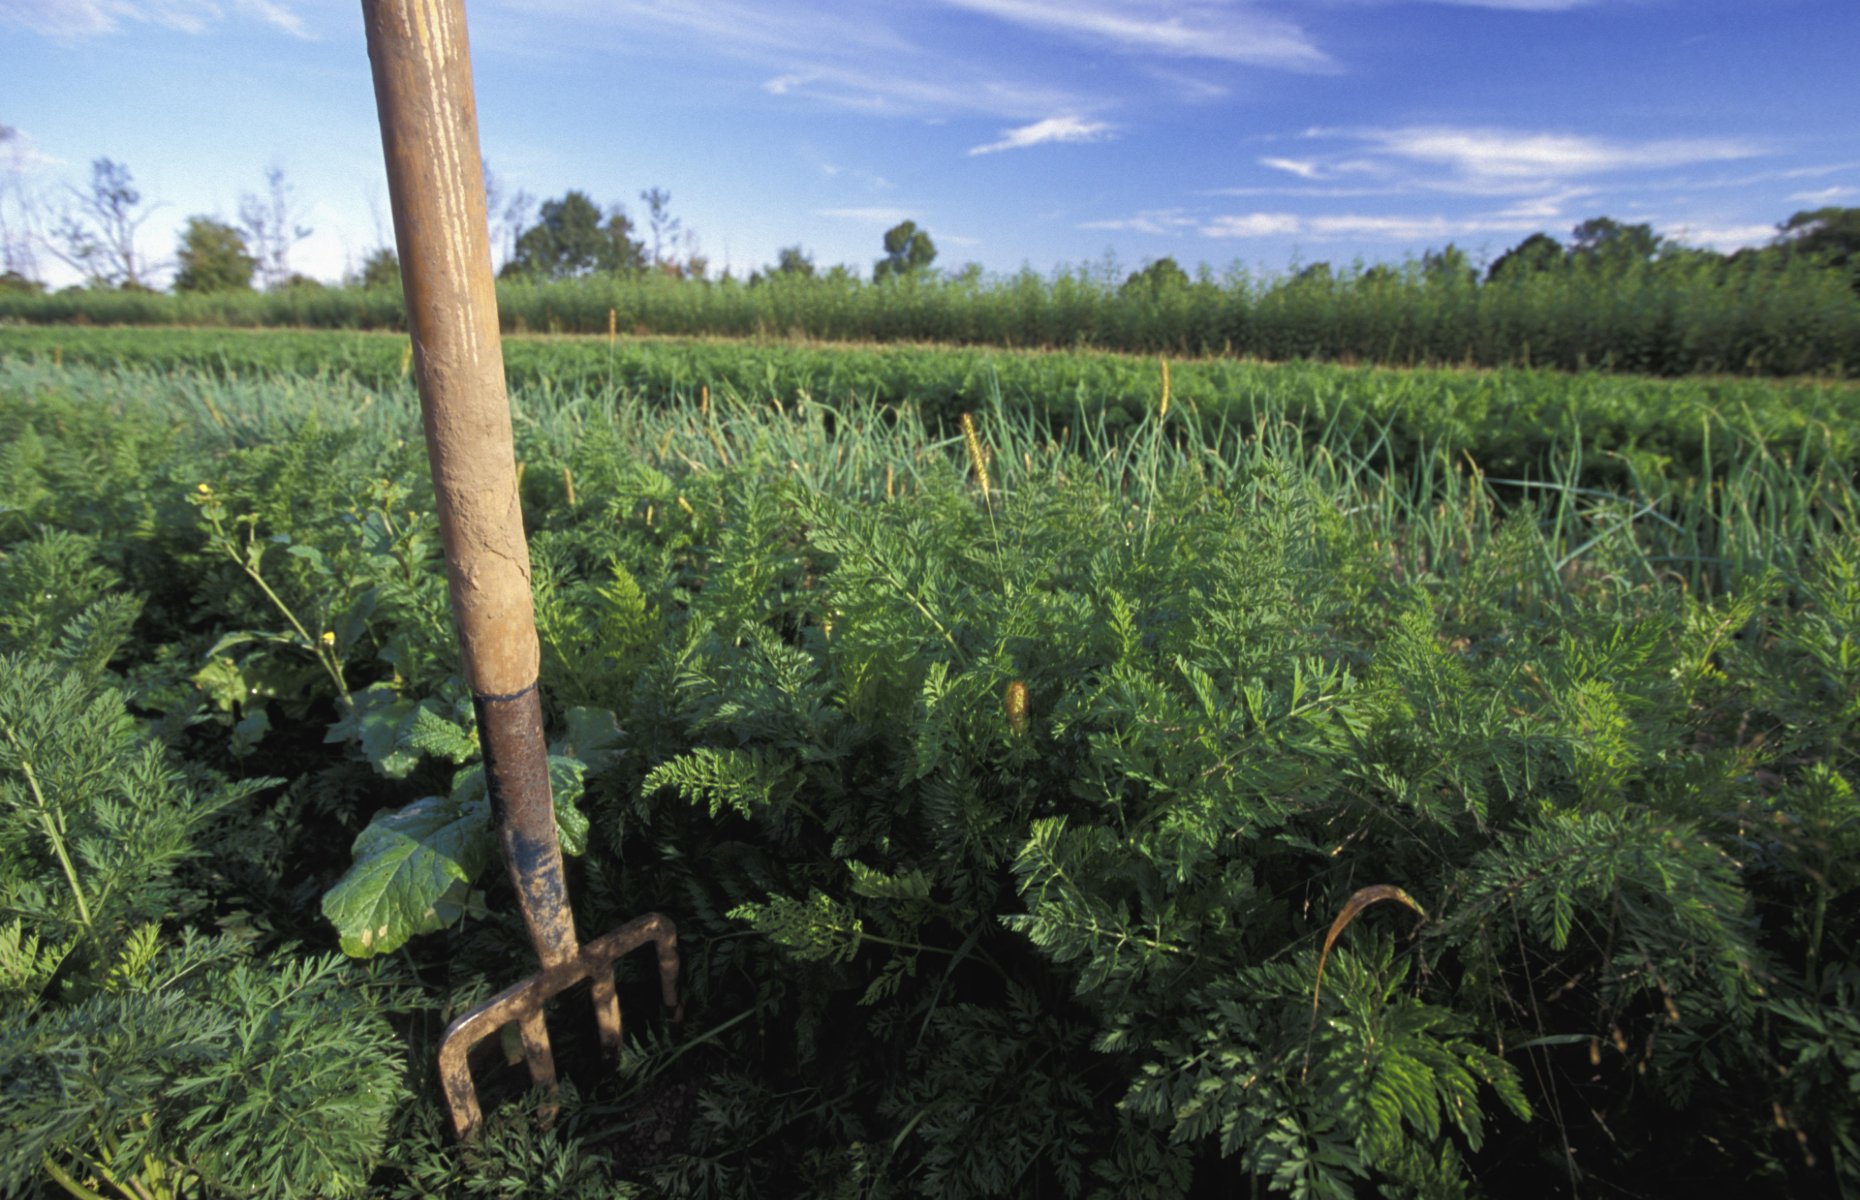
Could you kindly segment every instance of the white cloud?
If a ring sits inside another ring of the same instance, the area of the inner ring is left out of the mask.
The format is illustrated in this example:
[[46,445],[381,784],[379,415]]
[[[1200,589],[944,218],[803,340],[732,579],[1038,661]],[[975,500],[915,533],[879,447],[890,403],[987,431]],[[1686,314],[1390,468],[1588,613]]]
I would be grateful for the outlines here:
[[1404,187],[1388,186],[1363,187],[1347,186],[1317,185],[1313,186],[1270,186],[1203,189],[1195,193],[1200,196],[1236,198],[1277,197],[1292,197],[1312,199],[1347,199],[1390,196],[1410,194],[1414,189]]
[[[0,23],[14,25],[58,40],[73,40],[122,32],[125,22],[156,25],[192,34],[201,34],[228,18],[227,6],[212,0],[0,0]],[[259,20],[293,36],[307,38],[310,33],[297,13],[277,0],[233,0],[232,11]]]
[[809,100],[866,113],[897,116],[960,113],[1021,116],[1077,104],[1077,98],[1058,90],[980,75],[965,77],[955,74],[948,64],[925,65],[921,72],[903,62],[886,70],[872,71],[862,67],[821,66],[786,72],[763,82],[762,89],[771,95]]
[[1777,236],[1776,226],[1767,224],[1727,224],[1723,225],[1682,225],[1667,231],[1668,236],[1688,245],[1704,247],[1721,251],[1730,251],[1747,247],[1766,245]]
[[52,169],[64,165],[62,161],[46,153],[26,131],[0,123],[0,167],[10,174],[20,177]]
[[1196,227],[1200,222],[1180,208],[1141,211],[1133,217],[1080,222],[1077,229],[1142,233],[1155,236],[1177,234]]
[[945,0],[949,5],[1026,27],[1060,34],[1130,54],[1211,60],[1301,70],[1330,70],[1333,62],[1293,22],[1259,13],[1250,7],[1205,0]]
[[238,0],[237,8],[293,36],[306,39],[312,36],[300,17],[285,5],[274,0]]
[[1831,205],[1842,199],[1860,194],[1860,188],[1849,186],[1832,186],[1821,190],[1793,193],[1786,198],[1791,201],[1820,206]]
[[1437,244],[1448,239],[1486,234],[1512,234],[1536,230],[1540,222],[1497,213],[1461,218],[1432,215],[1347,214],[1331,216],[1306,217],[1290,213],[1255,212],[1247,214],[1219,216],[1200,224],[1199,232],[1206,237],[1224,239],[1298,237],[1321,241],[1351,239],[1378,242],[1431,242]]
[[1155,65],[1149,65],[1142,68],[1142,73],[1162,85],[1180,102],[1190,104],[1202,104],[1225,98],[1230,94],[1230,88],[1196,76]]
[[817,80],[820,74],[816,72],[798,72],[774,77],[762,83],[762,90],[771,95],[783,96]]
[[914,219],[914,215],[905,209],[884,207],[842,207],[815,210],[816,216],[868,225],[890,227],[906,220]]
[[1307,180],[1319,178],[1323,169],[1315,161],[1305,160],[1296,160],[1280,157],[1266,157],[1259,159],[1260,165],[1290,173]]
[[1521,199],[1499,211],[1498,216],[1516,218],[1522,220],[1547,222],[1567,218],[1567,206],[1570,202],[1594,194],[1595,188],[1571,188],[1552,193]]
[[1105,122],[1085,120],[1074,115],[1049,118],[1016,128],[1003,131],[1002,140],[970,148],[967,153],[971,156],[983,155],[1049,143],[1078,143],[1100,141],[1113,135],[1113,127]]
[[1762,152],[1748,143],[1731,139],[1674,139],[1628,142],[1572,134],[1524,132],[1504,129],[1433,126],[1358,131],[1347,134],[1394,158],[1453,169],[1469,179],[1504,181],[1569,178],[1632,169],[1662,168],[1753,157]]
[[842,178],[857,182],[871,191],[887,191],[894,190],[896,185],[893,181],[872,171],[856,167],[847,167],[829,161],[819,160],[817,165],[822,174],[831,179],[838,179]]
[[1217,217],[1201,226],[1200,231],[1204,236],[1218,238],[1251,238],[1296,235],[1304,230],[1306,222],[1295,214],[1255,212],[1247,215]]
[[1599,0],[1430,0],[1435,3],[1464,7],[1475,7],[1508,11],[1531,12],[1563,12],[1594,5]]

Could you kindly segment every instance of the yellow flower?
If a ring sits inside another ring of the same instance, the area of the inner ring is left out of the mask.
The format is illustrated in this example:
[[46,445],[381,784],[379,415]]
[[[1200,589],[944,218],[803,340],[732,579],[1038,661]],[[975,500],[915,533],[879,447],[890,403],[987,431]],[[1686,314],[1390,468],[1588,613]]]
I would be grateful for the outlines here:
[[210,495],[212,491],[210,484],[202,482],[197,485],[198,492],[203,495]]
[[977,480],[986,502],[990,497],[990,481],[987,469],[986,460],[972,416],[965,411],[960,417],[960,427]]
[[324,631],[321,636],[322,645],[333,647],[336,640],[336,636],[333,631]]
[[1029,698],[1027,685],[1023,680],[1015,679],[1008,684],[1004,700],[1005,714],[1010,728],[1015,735],[1025,734],[1028,726],[1028,708]]

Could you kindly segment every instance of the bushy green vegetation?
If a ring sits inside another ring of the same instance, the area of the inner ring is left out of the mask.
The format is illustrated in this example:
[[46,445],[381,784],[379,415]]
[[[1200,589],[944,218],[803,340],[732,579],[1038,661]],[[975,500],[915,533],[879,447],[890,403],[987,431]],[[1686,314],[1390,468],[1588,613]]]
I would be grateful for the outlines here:
[[[1297,1195],[1525,1195],[1608,1188],[1675,1197],[1711,1184],[1774,1197],[1860,1188],[1856,723],[1860,721],[1860,539],[1852,452],[1831,423],[1772,440],[1754,415],[1694,398],[1710,453],[1631,455],[1608,483],[1581,427],[1501,481],[1469,446],[1274,407],[1270,372],[1246,412],[1162,397],[1153,362],[1146,407],[1109,421],[1075,395],[1048,411],[983,389],[967,439],[919,405],[786,387],[639,392],[523,376],[514,398],[552,735],[594,752],[570,769],[585,827],[571,883],[584,934],[655,909],[679,922],[689,1018],[677,1029],[659,1018],[648,963],[622,979],[634,1045],[616,1074],[587,1065],[552,1129],[524,1102],[500,1108],[477,1148],[449,1147],[428,1062],[442,1023],[531,967],[500,871],[457,859],[445,911],[404,914],[400,948],[343,966],[321,909],[378,822],[471,800],[472,730],[458,682],[416,410],[407,387],[367,378],[94,367],[0,358],[0,650],[8,659],[0,785],[8,905],[0,968],[24,981],[0,1022],[7,1128],[45,1131],[0,1149],[9,1178],[110,1190],[110,1173],[221,1194],[837,1196],[1172,1195],[1246,1188]],[[51,1086],[82,1063],[135,1062],[108,1094]],[[306,1139],[257,1136],[313,1115],[341,1161],[307,1161]],[[1331,371],[1354,386],[1420,387],[1401,375]],[[1293,400],[1317,371],[1283,373]],[[607,713],[618,742],[589,741]]]
[[[1826,454],[1841,463],[1860,455],[1860,388],[1840,381],[1759,381],[1719,378],[1654,381],[1591,372],[1574,376],[1542,371],[1390,370],[1322,364],[1265,364],[1215,359],[1166,362],[1173,404],[1248,429],[1267,421],[1290,421],[1310,437],[1400,470],[1421,446],[1449,456],[1468,455],[1496,478],[1544,478],[1551,458],[1581,444],[1579,483],[1626,484],[1638,473],[1723,471],[1739,448],[1759,443],[1779,458],[1811,468]],[[910,407],[933,429],[948,433],[961,413],[996,404],[1058,428],[1090,418],[1119,431],[1143,420],[1160,400],[1166,367],[1159,359],[1081,352],[1014,352],[911,346],[825,347],[668,339],[511,337],[504,346],[512,386],[551,405],[584,396],[654,405],[713,397],[720,403],[816,400],[840,408]],[[411,350],[404,336],[339,332],[35,328],[0,328],[0,351],[47,365],[128,365],[236,381],[257,397],[300,391],[306,378],[345,382],[411,404]]]
[[[605,333],[612,319],[623,333],[1102,349],[1128,352],[1419,365],[1600,369],[1639,373],[1851,374],[1860,368],[1860,301],[1849,269],[1800,255],[1727,261],[1710,256],[1549,270],[1516,270],[1482,283],[1470,269],[1441,269],[1437,261],[1342,271],[1312,268],[1285,277],[1225,276],[1081,270],[996,277],[900,269],[878,284],[844,273],[775,272],[754,281],[702,281],[640,271],[544,281],[521,277],[499,281],[499,306],[507,331]],[[101,290],[37,294],[0,292],[0,319],[30,323],[157,324],[392,329],[405,327],[397,288],[321,288],[177,295]]]

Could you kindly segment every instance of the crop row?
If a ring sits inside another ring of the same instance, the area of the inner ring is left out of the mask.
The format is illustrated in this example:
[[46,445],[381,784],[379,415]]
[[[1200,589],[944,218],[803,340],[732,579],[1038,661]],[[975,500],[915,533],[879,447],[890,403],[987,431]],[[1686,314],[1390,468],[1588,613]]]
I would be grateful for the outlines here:
[[[1373,446],[1386,466],[1406,464],[1418,451],[1470,456],[1496,477],[1544,477],[1554,457],[1580,443],[1584,448],[1583,483],[1613,484],[1633,478],[1694,477],[1725,468],[1738,446],[1750,442],[1806,469],[1824,461],[1851,470],[1860,448],[1860,386],[1834,381],[1764,381],[1720,377],[1662,381],[1590,372],[1401,370],[1310,363],[1268,364],[1221,359],[1173,360],[1084,352],[1016,352],[917,346],[820,346],[703,340],[518,336],[504,342],[511,386],[536,394],[629,396],[654,405],[704,395],[759,404],[810,399],[844,409],[912,409],[932,427],[951,428],[959,413],[989,407],[1030,415],[1053,429],[1100,416],[1112,430],[1135,424],[1159,406],[1166,390],[1174,407],[1245,429],[1280,420],[1366,455]],[[49,364],[131,365],[208,377],[347,378],[367,389],[410,389],[410,347],[405,337],[386,333],[0,326],[0,353]]]
[[[1636,373],[1851,374],[1860,369],[1860,300],[1846,274],[1802,262],[1779,267],[1655,264],[1614,272],[1554,271],[1477,284],[1471,277],[1421,271],[1309,272],[1291,279],[1215,278],[1163,286],[1120,282],[1092,272],[986,278],[970,275],[909,278],[872,286],[849,277],[789,277],[704,283],[649,276],[605,276],[540,283],[513,279],[499,284],[499,306],[507,332],[599,333],[611,328],[656,335],[758,337],[1100,349],[1137,353],[1445,365],[1615,370]],[[158,324],[400,329],[406,324],[398,290],[342,287],[193,295],[91,291],[44,295],[0,294],[0,319],[29,323]]]

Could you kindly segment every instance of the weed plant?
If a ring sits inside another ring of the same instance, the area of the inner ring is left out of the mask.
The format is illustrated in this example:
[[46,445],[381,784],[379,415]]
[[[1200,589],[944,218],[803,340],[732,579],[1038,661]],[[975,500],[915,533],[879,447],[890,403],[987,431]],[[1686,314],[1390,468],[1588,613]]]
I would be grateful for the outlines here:
[[[474,746],[454,661],[412,396],[338,376],[289,381],[0,360],[0,627],[26,729],[114,731],[85,741],[102,777],[134,780],[132,761],[186,763],[200,800],[158,806],[188,827],[120,917],[60,866],[21,757],[0,758],[10,875],[48,908],[5,960],[38,984],[0,1042],[12,1128],[46,1129],[15,1175],[101,1188],[124,1160],[208,1193],[273,1194],[287,1185],[379,1193],[904,1196],[1175,1196],[1249,1188],[1304,1196],[1694,1192],[1710,1184],[1779,1197],[1860,1188],[1855,1102],[1860,562],[1852,455],[1831,426],[1771,439],[1745,412],[1699,409],[1701,453],[1603,452],[1575,433],[1502,474],[1455,442],[1412,437],[1393,421],[1321,422],[1264,398],[1242,417],[1158,386],[1135,416],[1073,403],[1037,411],[987,387],[961,423],[913,406],[718,389],[655,395],[527,382],[513,396],[551,728],[582,842],[571,880],[584,934],[654,909],[679,922],[689,1017],[681,1030],[654,1016],[648,963],[622,972],[633,1042],[615,1074],[587,1073],[552,1131],[507,1107],[478,1148],[447,1148],[427,1061],[442,1022],[529,969],[521,932],[489,856],[459,852]],[[310,1076],[344,1099],[280,1093],[269,1108],[228,1100],[152,1049],[130,1104],[67,1086],[58,1104],[18,1080],[67,1080],[69,1054],[142,1044],[142,1026],[84,1006],[151,935],[184,957],[212,926],[244,930],[244,983],[216,973],[192,993],[156,969],[146,995],[241,1014],[283,979],[349,977],[355,1023],[396,1019],[411,1067],[378,1040],[350,1059],[291,1018],[254,1051],[280,1082]],[[242,1131],[285,1128],[300,1104],[351,1123],[341,1170],[276,1162]],[[398,908],[359,871],[390,827],[444,876],[443,907]],[[342,968],[316,898],[379,895],[399,937]],[[91,905],[92,952],[45,968],[43,948],[81,937],[74,893]],[[143,857],[103,824],[85,864]],[[229,1118],[235,1150],[215,1159],[201,1134]]]

